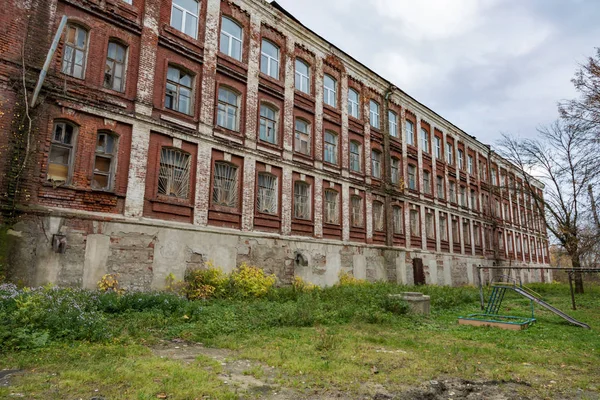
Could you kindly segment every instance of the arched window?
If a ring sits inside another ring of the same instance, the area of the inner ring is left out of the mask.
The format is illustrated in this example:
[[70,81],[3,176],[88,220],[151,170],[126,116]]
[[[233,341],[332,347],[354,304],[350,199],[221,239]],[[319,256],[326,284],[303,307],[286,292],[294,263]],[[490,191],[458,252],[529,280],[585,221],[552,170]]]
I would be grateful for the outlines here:
[[299,153],[307,155],[311,155],[311,138],[310,127],[309,123],[302,119],[296,117],[295,124],[295,139],[294,150]]
[[104,87],[113,90],[120,92],[123,92],[125,88],[126,64],[127,52],[127,47],[116,41],[109,41],[108,45],[108,49],[105,67],[104,80]]
[[408,188],[411,190],[417,190],[417,177],[416,166],[409,164],[408,167]]
[[361,144],[355,141],[351,141],[349,145],[350,157],[350,167],[351,171],[356,172],[362,172],[361,163]]
[[222,17],[220,47],[220,51],[225,54],[242,62],[242,43],[243,31],[240,25],[228,17]]
[[262,42],[261,53],[261,65],[260,63],[261,72],[276,79],[279,79],[279,75],[280,51],[278,46],[267,40],[263,38]]
[[158,193],[163,195],[176,197],[183,199],[188,199],[189,195],[190,177],[190,167],[191,159],[190,154],[174,148],[169,148],[163,147],[161,151],[158,187]]
[[267,173],[258,173],[257,192],[257,208],[258,212],[267,214],[276,215],[278,212],[278,194],[277,177]]
[[237,208],[238,204],[238,167],[228,163],[222,162],[216,162],[214,166],[213,189],[213,204],[219,206],[233,208]]
[[84,79],[88,45],[88,31],[80,26],[72,24],[67,25],[66,38],[63,51],[62,73],[81,79]]
[[173,66],[168,66],[165,98],[165,108],[177,111],[186,114],[191,114],[192,106],[192,91],[193,79],[192,75],[177,67]]
[[391,183],[395,185],[398,185],[400,181],[400,161],[398,158],[392,157],[391,160]]
[[337,106],[337,82],[334,78],[329,75],[325,74],[324,79],[324,103],[330,106],[335,107]]
[[308,64],[302,60],[297,58],[295,64],[295,88],[300,91],[305,93],[310,94],[310,68]]
[[354,194],[351,198],[351,226],[357,228],[362,228],[364,224],[363,211],[363,201],[362,197]]
[[311,200],[310,186],[308,183],[301,181],[296,181],[294,184],[294,217],[298,219],[307,220],[311,220],[311,207],[310,198]]
[[412,121],[406,120],[405,126],[406,128],[406,140],[407,144],[411,145],[415,145],[414,134],[415,134],[414,129],[414,125]]
[[359,93],[355,90],[351,88],[350,88],[348,92],[348,111],[349,115],[355,118],[360,118],[359,107]]
[[428,195],[432,193],[432,189],[431,184],[432,186],[431,178],[431,174],[430,172],[425,170],[424,172],[423,170],[423,192]]
[[378,103],[373,100],[370,100],[370,125],[374,128],[379,129],[380,127],[380,113],[379,109],[380,107]]
[[328,189],[324,191],[324,205],[323,222],[329,224],[339,224],[339,194],[336,190]]
[[397,234],[403,234],[404,230],[403,221],[403,215],[402,208],[399,206],[394,206],[392,207],[393,217],[393,225],[394,233]]
[[64,183],[70,183],[72,174],[72,168],[74,157],[74,147],[77,131],[77,127],[67,122],[55,122],[52,135],[50,151],[49,156],[47,178],[48,181]]
[[239,95],[230,89],[222,86],[219,86],[218,99],[217,125],[233,131],[239,131]]
[[384,213],[384,204],[378,201],[374,201],[372,206],[373,220],[373,227],[375,231],[384,231],[385,222]]
[[91,185],[92,189],[101,190],[112,190],[114,185],[114,181],[116,166],[116,160],[118,137],[108,132],[99,132],[97,136],[97,140],[94,165],[93,177]]
[[389,111],[388,114],[389,132],[390,136],[394,137],[398,137],[398,124],[397,119],[398,117],[396,113],[392,111]]
[[372,170],[371,173],[372,177],[377,179],[381,179],[382,175],[382,173],[381,152],[377,150],[372,150],[371,157]]
[[324,161],[328,163],[336,165],[338,161],[337,160],[337,135],[330,131],[326,131],[324,137],[324,143],[325,141],[324,150]]
[[273,144],[277,144],[277,110],[270,106],[265,104],[261,104],[260,109],[260,131],[259,136],[260,140],[269,143]]
[[199,6],[199,2],[196,0],[172,0],[171,19],[171,26],[180,31],[196,39],[197,37],[198,24]]
[[421,129],[421,145],[422,149],[424,152],[429,153],[429,134],[426,129]]

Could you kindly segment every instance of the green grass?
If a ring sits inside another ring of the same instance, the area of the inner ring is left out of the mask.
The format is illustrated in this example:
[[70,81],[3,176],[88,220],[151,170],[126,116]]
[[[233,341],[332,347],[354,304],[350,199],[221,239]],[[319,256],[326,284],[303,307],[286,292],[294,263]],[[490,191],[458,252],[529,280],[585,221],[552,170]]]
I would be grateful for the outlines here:
[[[164,300],[154,302],[141,295],[147,305],[138,305],[143,301],[129,299],[130,306],[105,307],[102,313],[111,334],[109,339],[98,342],[55,340],[44,348],[6,351],[0,357],[0,368],[23,368],[27,373],[12,380],[13,387],[0,388],[0,398],[8,397],[10,393],[23,393],[28,398],[88,398],[101,395],[106,398],[149,399],[164,394],[170,399],[214,398],[219,399],[238,398],[231,388],[218,379],[222,364],[202,356],[190,364],[155,356],[148,348],[160,340],[177,337],[211,346],[232,350],[231,357],[251,360],[275,367],[281,385],[300,390],[317,391],[334,388],[359,394],[367,393],[370,385],[382,384],[389,392],[399,392],[429,380],[453,377],[475,380],[498,380],[527,383],[521,389],[526,396],[533,393],[542,398],[573,397],[578,389],[598,395],[600,391],[600,288],[586,287],[586,294],[577,296],[578,311],[571,311],[568,285],[530,285],[551,304],[591,326],[593,330],[585,330],[568,324],[557,316],[536,306],[536,324],[523,332],[457,325],[457,316],[479,312],[478,291],[473,288],[449,288],[431,287],[409,288],[386,284],[371,284],[362,286],[340,287],[302,295],[285,288],[271,293],[268,299],[245,302],[237,301],[181,302],[165,311]],[[432,296],[432,315],[425,317],[386,311],[385,299],[388,293],[408,290],[424,292]],[[530,302],[508,292],[501,312],[506,315],[530,316]],[[262,379],[265,370],[254,364],[242,373]]]

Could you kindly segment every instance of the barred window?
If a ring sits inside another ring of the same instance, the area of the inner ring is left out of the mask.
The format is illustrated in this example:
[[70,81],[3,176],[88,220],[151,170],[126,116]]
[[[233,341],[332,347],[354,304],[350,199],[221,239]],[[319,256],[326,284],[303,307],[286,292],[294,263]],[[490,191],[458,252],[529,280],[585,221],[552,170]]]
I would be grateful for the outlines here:
[[158,193],[169,196],[185,199],[189,197],[190,171],[190,166],[191,158],[189,154],[173,148],[162,148],[161,151],[159,176],[158,187]]
[[364,222],[363,215],[363,199],[359,196],[355,195],[351,197],[351,223],[352,227],[358,228],[363,227]]
[[213,202],[215,205],[233,208],[238,207],[238,168],[235,166],[228,163],[220,162],[216,162],[214,168],[215,166],[213,185]]
[[93,177],[91,185],[93,189],[100,190],[111,190],[113,185],[115,172],[115,158],[117,146],[117,137],[106,132],[100,132],[97,137]]
[[403,221],[403,211],[401,207],[399,206],[393,206],[392,210],[393,212],[393,223],[394,233],[397,234],[403,234],[404,230]]
[[334,190],[329,190],[329,189],[324,192],[325,201],[324,204],[324,214],[323,218],[325,223],[330,224],[339,224],[339,209],[338,192]]
[[48,164],[47,181],[69,183],[71,179],[75,137],[78,129],[73,125],[66,122],[55,122],[52,136]]
[[306,155],[310,155],[311,151],[310,126],[307,122],[301,119],[297,118],[295,121],[295,151]]
[[349,146],[350,156],[350,169],[355,172],[361,172],[361,147],[359,143],[354,141],[351,141]]
[[373,222],[373,227],[375,231],[384,231],[385,220],[384,215],[384,204],[378,201],[374,201],[372,206]]
[[298,219],[309,220],[311,219],[310,189],[310,185],[304,182],[300,181],[296,181],[294,185],[294,217]]
[[268,214],[276,215],[278,211],[278,198],[277,177],[267,173],[258,173],[257,206],[258,212]]

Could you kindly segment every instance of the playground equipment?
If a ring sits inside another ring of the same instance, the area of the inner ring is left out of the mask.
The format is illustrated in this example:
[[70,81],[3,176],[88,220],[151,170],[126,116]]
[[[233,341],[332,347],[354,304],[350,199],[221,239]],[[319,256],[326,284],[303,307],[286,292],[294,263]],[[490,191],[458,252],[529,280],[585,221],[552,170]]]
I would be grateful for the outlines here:
[[[572,324],[586,329],[590,329],[589,325],[575,319],[541,299],[541,296],[532,290],[523,286],[521,282],[508,276],[504,276],[502,281],[492,283],[492,291],[486,308],[484,314],[472,314],[465,317],[459,317],[459,324],[482,326],[493,326],[505,329],[519,330],[527,328],[536,321],[534,314],[534,304],[537,304],[547,309]],[[524,317],[506,316],[498,314],[506,293],[510,290],[530,300],[531,304],[531,318]]]

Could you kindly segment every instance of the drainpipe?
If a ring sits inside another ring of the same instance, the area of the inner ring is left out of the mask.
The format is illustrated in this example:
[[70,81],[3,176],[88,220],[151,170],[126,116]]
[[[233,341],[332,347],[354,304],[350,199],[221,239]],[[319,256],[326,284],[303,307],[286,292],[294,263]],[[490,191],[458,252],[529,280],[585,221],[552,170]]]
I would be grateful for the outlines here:
[[385,170],[384,178],[385,200],[386,239],[386,244],[389,248],[393,246],[393,218],[391,204],[391,194],[392,190],[391,177],[391,153],[389,125],[389,100],[394,91],[397,89],[393,84],[387,90],[384,97],[384,108],[382,121],[384,122],[383,131],[384,158]]
[[67,16],[63,15],[60,22],[58,29],[55,35],[51,46],[49,50],[43,67],[40,73],[35,90],[32,97],[31,103],[31,107],[34,107],[42,87],[49,68],[57,48],[65,26],[67,22]]

